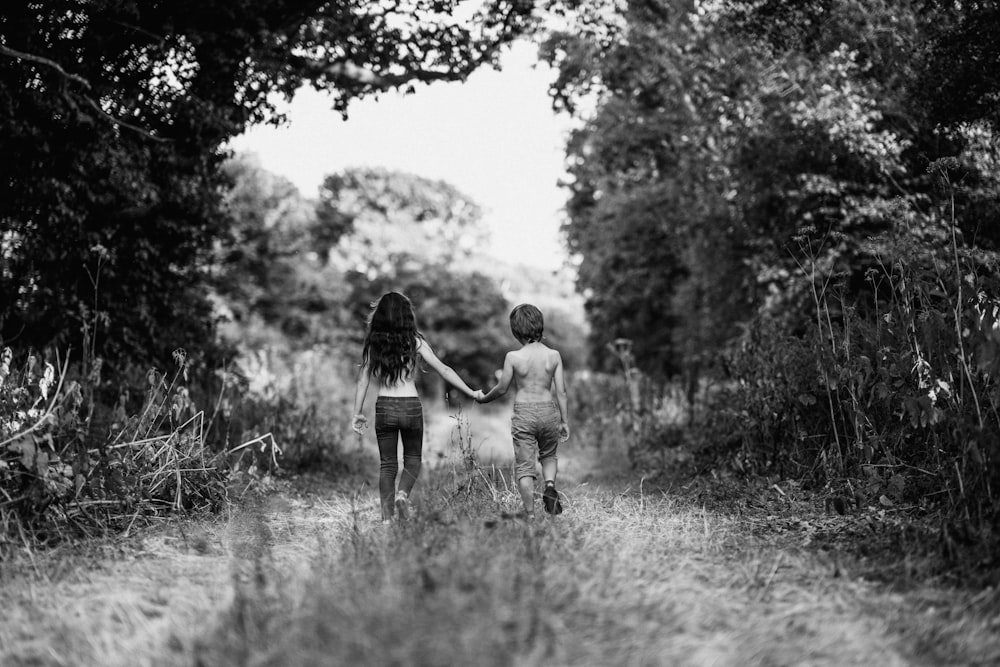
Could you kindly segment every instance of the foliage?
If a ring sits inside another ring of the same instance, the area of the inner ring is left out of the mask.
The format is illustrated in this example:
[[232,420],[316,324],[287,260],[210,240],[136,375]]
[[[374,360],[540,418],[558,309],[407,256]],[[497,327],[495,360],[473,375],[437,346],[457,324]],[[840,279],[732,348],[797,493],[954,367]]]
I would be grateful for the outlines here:
[[244,319],[253,311],[268,321],[281,319],[281,311],[286,302],[298,296],[291,266],[311,250],[310,227],[315,224],[315,206],[303,197],[292,183],[263,169],[254,155],[236,155],[223,165],[222,170],[232,185],[226,196],[227,211],[232,221],[227,242],[220,248],[217,287],[226,300],[234,318]]
[[948,125],[958,122],[973,122],[986,118],[994,128],[1000,127],[1000,48],[995,37],[1000,26],[1000,9],[995,2],[964,3],[960,5],[940,1],[933,3],[938,10],[930,44],[922,59],[921,80],[915,98],[929,107],[931,118],[940,123]]
[[[379,277],[393,278],[398,271],[421,264],[460,265],[467,262],[485,239],[486,233],[480,208],[472,199],[444,181],[436,181],[412,174],[378,168],[356,168],[328,176],[321,187],[318,207],[319,229],[324,238],[340,238],[333,261],[346,268],[360,273],[373,280]],[[351,230],[349,235],[337,235],[339,230]]]
[[[543,54],[561,70],[553,92],[556,105],[578,110],[592,100],[595,109],[568,145],[571,174],[567,236],[580,261],[580,279],[593,329],[592,350],[611,368],[616,336],[630,340],[638,372],[660,378],[682,371],[690,399],[707,369],[720,383],[682,438],[699,456],[718,458],[741,471],[792,476],[861,505],[946,509],[942,543],[989,541],[1000,507],[992,494],[999,481],[995,444],[1000,438],[995,381],[996,218],[1000,205],[996,111],[995,43],[982,32],[996,21],[993,3],[829,2],[655,0],[607,6],[617,19],[597,28],[590,22],[550,38]],[[961,91],[943,100],[952,65]],[[677,432],[655,435],[665,443],[677,442]],[[635,453],[655,452],[655,442],[645,442]]]
[[[751,68],[756,59],[739,43],[722,43],[707,24],[685,11],[686,3],[630,4],[604,31],[555,34],[542,52],[562,73],[555,92],[557,103],[572,107],[589,97],[597,100],[596,110],[569,143],[571,181],[566,230],[570,250],[579,256],[579,285],[585,294],[592,328],[592,351],[603,369],[614,368],[615,361],[605,353],[607,344],[620,337],[632,339],[637,360],[648,371],[661,376],[680,370],[683,351],[693,340],[718,338],[720,312],[727,312],[726,321],[746,307],[739,255],[734,255],[742,243],[739,231],[727,217],[731,184],[723,152],[739,135],[725,103],[747,85],[747,74],[733,67]],[[718,313],[708,305],[718,303]]]
[[206,447],[206,432],[210,427],[204,411],[197,409],[187,388],[188,360],[183,350],[175,351],[176,370],[172,378],[155,369],[147,370],[137,411],[129,412],[132,401],[124,388],[111,414],[104,414],[95,400],[100,368],[91,366],[89,374],[70,369],[69,361],[53,361],[30,355],[19,368],[9,347],[3,349],[0,365],[0,503],[0,557],[19,539],[29,549],[38,542],[54,543],[66,537],[130,526],[139,518],[177,510],[217,509],[226,498],[227,488],[218,458]]
[[924,225],[937,192],[925,168],[929,159],[960,152],[967,186],[956,195],[957,218],[966,238],[983,247],[995,247],[993,219],[1000,199],[993,166],[997,153],[994,132],[985,121],[939,127],[925,104],[917,104],[925,64],[914,52],[937,29],[936,14],[904,2],[764,3],[659,1],[604,7],[615,18],[596,28],[591,17],[548,39],[542,54],[561,71],[552,91],[557,106],[577,110],[592,102],[595,109],[569,143],[570,171],[567,238],[580,263],[579,285],[587,299],[594,355],[610,368],[605,346],[619,336],[634,340],[637,361],[648,374],[698,376],[763,308],[794,327],[809,319],[807,292],[789,252],[797,235],[811,228],[836,240],[825,247],[827,265],[853,275],[848,288],[857,289],[872,261],[865,248],[866,239],[893,226],[899,208],[915,223]]
[[[767,320],[756,326],[731,364],[732,377],[738,384],[719,397],[717,420],[725,422],[741,436],[737,466],[748,470],[775,470],[822,485],[862,506],[902,504],[926,508],[943,503],[954,522],[942,536],[946,548],[955,550],[955,541],[987,540],[1000,515],[1000,504],[992,491],[1000,481],[1000,388],[996,381],[1000,360],[1000,333],[997,329],[1000,255],[960,246],[956,221],[944,218],[936,228],[892,234],[874,241],[870,250],[879,263],[865,274],[870,299],[860,303],[851,298],[847,283],[828,274],[813,277],[816,318],[804,336],[791,335]],[[803,257],[803,269],[810,271],[817,257]],[[948,161],[934,168],[946,176]]]
[[344,303],[349,297],[341,271],[326,265],[326,243],[349,230],[347,226],[333,230],[318,219],[316,202],[305,199],[294,185],[262,168],[254,155],[235,155],[222,168],[233,184],[225,199],[232,224],[228,240],[219,248],[215,280],[225,315],[221,331],[225,339],[233,341],[248,349],[256,349],[265,343],[285,345],[285,340],[294,347],[308,348],[318,344],[337,344],[337,329],[346,325]]
[[1000,51],[993,36],[1000,25],[1000,11],[995,2],[957,3],[939,0],[916,3],[908,0],[881,0],[877,1],[839,0],[835,2],[786,0],[730,0],[729,18],[740,31],[762,39],[782,51],[793,50],[816,54],[832,50],[841,44],[848,44],[858,52],[872,78],[905,88],[908,105],[896,107],[900,116],[929,116],[928,127],[938,123],[945,126],[986,118],[995,124],[1000,119],[997,95],[1000,91]]
[[[105,323],[95,341],[101,357],[164,361],[179,343],[208,353],[213,323],[206,287],[214,243],[224,236],[229,223],[219,208],[225,183],[219,170],[225,142],[256,121],[278,120],[273,105],[305,84],[330,93],[333,106],[343,112],[354,98],[418,81],[461,80],[481,64],[492,62],[498,48],[520,34],[532,21],[530,3],[489,2],[464,23],[454,18],[459,2],[358,3],[291,0],[161,3],[56,1],[6,3],[0,15],[0,131],[5,159],[0,170],[0,336],[25,346],[65,348],[84,322],[91,323],[94,310]],[[96,256],[102,258],[100,279],[95,271]]]

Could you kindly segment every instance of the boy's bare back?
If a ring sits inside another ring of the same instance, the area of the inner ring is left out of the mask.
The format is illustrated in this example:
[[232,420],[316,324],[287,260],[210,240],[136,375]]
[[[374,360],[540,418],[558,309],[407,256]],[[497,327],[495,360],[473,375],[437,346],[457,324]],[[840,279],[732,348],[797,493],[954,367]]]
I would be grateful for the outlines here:
[[530,304],[520,304],[512,310],[510,316],[511,332],[522,347],[507,353],[497,384],[476,400],[482,403],[488,403],[505,394],[512,383],[516,389],[511,424],[511,432],[514,449],[515,471],[519,493],[528,517],[534,517],[534,485],[536,477],[536,466],[540,461],[545,485],[543,499],[546,512],[557,515],[562,509],[555,483],[558,466],[556,453],[559,442],[565,442],[570,436],[568,408],[563,365],[559,352],[541,343],[544,332],[544,317],[537,307]]
[[511,312],[511,331],[522,347],[507,353],[497,384],[477,400],[482,403],[488,403],[505,394],[513,383],[515,390],[515,408],[519,404],[555,402],[560,418],[559,429],[561,440],[569,438],[569,425],[568,404],[562,359],[558,351],[547,346],[541,342],[544,329],[543,317],[540,311],[529,304],[520,304]]
[[532,342],[517,350],[509,351],[505,364],[509,363],[512,369],[515,388],[515,401],[524,402],[538,402],[552,399],[551,388],[556,371],[561,365],[561,358],[559,352],[539,342]]

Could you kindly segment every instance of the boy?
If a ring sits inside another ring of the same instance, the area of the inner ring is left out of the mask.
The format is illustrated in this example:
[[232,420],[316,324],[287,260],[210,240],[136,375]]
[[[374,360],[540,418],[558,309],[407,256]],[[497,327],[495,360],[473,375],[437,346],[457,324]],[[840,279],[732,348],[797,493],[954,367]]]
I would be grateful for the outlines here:
[[[568,411],[562,361],[559,352],[541,343],[544,327],[543,315],[534,305],[522,304],[514,308],[510,315],[511,332],[523,347],[506,353],[502,374],[497,385],[477,401],[487,403],[505,394],[513,380],[516,388],[511,427],[515,458],[515,474],[525,513],[529,519],[534,517],[534,490],[536,475],[535,461],[541,462],[545,487],[543,497],[544,509],[551,514],[558,514],[563,511],[555,485],[557,470],[557,444],[569,438]],[[552,400],[551,388],[554,381],[556,401]]]

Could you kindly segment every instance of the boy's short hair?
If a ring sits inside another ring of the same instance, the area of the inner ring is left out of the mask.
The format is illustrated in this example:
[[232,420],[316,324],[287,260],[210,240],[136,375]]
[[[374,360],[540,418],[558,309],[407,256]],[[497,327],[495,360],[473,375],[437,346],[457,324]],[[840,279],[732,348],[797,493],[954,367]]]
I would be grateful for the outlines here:
[[540,341],[544,331],[544,320],[541,311],[536,307],[530,304],[520,304],[511,311],[510,318],[511,331],[517,340],[523,344]]

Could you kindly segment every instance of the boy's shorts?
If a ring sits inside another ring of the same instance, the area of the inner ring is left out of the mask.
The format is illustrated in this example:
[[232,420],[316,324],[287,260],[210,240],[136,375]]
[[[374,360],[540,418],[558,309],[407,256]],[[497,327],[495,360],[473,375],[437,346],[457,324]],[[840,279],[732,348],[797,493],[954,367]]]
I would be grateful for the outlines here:
[[518,481],[524,477],[537,478],[536,469],[536,461],[557,460],[556,451],[559,441],[559,430],[561,415],[557,406],[552,400],[542,402],[514,402],[511,429],[515,459],[515,476]]

